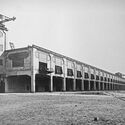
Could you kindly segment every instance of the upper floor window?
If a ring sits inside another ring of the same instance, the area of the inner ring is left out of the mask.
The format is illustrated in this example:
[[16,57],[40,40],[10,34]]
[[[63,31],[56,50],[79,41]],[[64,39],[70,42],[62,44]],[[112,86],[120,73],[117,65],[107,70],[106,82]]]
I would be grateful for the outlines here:
[[91,75],[91,79],[94,79],[94,75],[92,73]]
[[12,60],[12,67],[24,67],[24,59],[22,58],[17,57],[19,58],[17,59]]
[[96,80],[99,80],[99,76],[97,74],[96,76]]
[[69,76],[73,76],[73,70],[71,69],[67,69],[67,75]]
[[77,77],[82,77],[82,75],[81,71],[77,71]]
[[103,77],[101,75],[101,81],[103,81]]
[[46,73],[47,71],[47,63],[39,62],[39,73]]
[[55,65],[55,74],[62,74],[63,72],[62,71],[62,67],[60,66]]
[[84,76],[85,78],[89,78],[89,74],[85,72]]
[[107,78],[105,76],[104,80],[107,81]]
[[27,52],[17,52],[19,53],[15,53],[9,54],[8,58],[11,60],[12,60],[12,67],[24,67],[24,59],[28,57],[29,53]]

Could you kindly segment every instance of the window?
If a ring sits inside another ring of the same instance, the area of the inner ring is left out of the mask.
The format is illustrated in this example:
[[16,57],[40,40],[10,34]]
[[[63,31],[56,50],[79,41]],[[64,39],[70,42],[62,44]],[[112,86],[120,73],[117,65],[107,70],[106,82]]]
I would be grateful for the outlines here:
[[69,76],[73,76],[73,70],[71,69],[67,69],[67,75]]
[[107,81],[106,77],[105,76],[105,81]]
[[27,52],[21,52],[19,53],[14,53],[9,55],[8,57],[11,61],[12,59],[12,67],[24,67],[24,59],[28,57],[29,55],[29,53]]
[[101,81],[103,81],[103,77],[101,75]]
[[24,59],[22,58],[17,57],[19,58],[17,59],[13,59],[12,62],[12,67],[24,67]]
[[55,74],[62,74],[63,72],[62,71],[62,67],[60,66],[55,65]]
[[96,80],[99,80],[99,76],[97,74],[96,76]]
[[85,72],[84,76],[86,79],[89,78],[89,74]]
[[91,79],[94,79],[94,75],[92,73],[91,75]]
[[47,71],[47,63],[39,62],[39,73],[46,73]]
[[110,78],[108,78],[108,83],[110,80]]
[[81,71],[77,71],[77,77],[82,77],[82,75]]

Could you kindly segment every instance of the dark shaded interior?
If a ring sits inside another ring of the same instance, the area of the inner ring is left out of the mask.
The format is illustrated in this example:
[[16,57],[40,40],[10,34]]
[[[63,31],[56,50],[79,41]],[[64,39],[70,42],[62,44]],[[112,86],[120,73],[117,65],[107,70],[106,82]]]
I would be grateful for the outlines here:
[[58,77],[54,76],[53,79],[53,90],[56,91],[63,91],[63,81],[64,81],[62,77]]
[[20,92],[18,93],[25,92],[31,92],[31,77],[27,75],[20,75],[18,76],[9,76],[7,79],[8,83],[7,81],[8,87],[8,92],[18,92],[16,93]]
[[98,92],[99,88],[99,82],[95,82],[96,86],[96,89]]
[[104,83],[100,82],[100,90],[103,90],[103,84]]
[[84,80],[84,90],[87,91],[89,90],[89,81],[88,80]]
[[107,90],[107,85],[106,84],[108,83],[104,83],[104,90]]
[[93,91],[94,91],[94,81],[90,81],[90,90]]
[[76,89],[77,91],[81,91],[82,89],[82,80],[80,79],[76,79]]
[[0,80],[0,93],[4,93],[5,91],[5,82],[2,80]]
[[73,91],[73,87],[74,79],[70,78],[66,78],[66,91]]
[[35,82],[36,84],[35,88],[36,92],[46,92],[50,91],[50,76],[46,75],[36,74],[36,81]]

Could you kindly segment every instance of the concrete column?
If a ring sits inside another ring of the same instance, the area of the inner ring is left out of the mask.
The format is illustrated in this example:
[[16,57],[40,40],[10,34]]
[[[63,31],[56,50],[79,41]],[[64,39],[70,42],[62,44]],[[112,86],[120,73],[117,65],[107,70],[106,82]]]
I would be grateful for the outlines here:
[[[54,91],[53,90],[53,73],[51,73],[50,76],[50,92]],[[53,60],[53,56],[54,55],[50,54],[50,68],[53,68],[53,64],[52,66]]]
[[74,77],[73,84],[73,91],[76,91],[76,81]]
[[105,82],[102,82],[102,90],[105,90]]
[[32,71],[31,78],[31,92],[35,93],[35,75],[34,71]]
[[100,84],[101,84],[99,80],[98,82],[98,88],[99,86],[98,90],[100,91]]
[[91,84],[89,78],[88,80],[88,89],[90,92],[90,88]]
[[34,55],[34,49],[32,47],[31,58],[31,92],[35,93],[35,69],[34,66],[35,68],[34,60],[35,56]]
[[51,73],[50,80],[50,90],[52,93],[53,89],[53,75]]
[[8,83],[7,78],[8,77],[4,78],[5,86],[5,93],[8,92]]
[[64,76],[63,85],[63,91],[66,91],[66,78]]
[[82,79],[82,81],[81,90],[84,91],[84,79]]
[[94,79],[94,90],[96,91],[97,90],[96,85],[96,81]]

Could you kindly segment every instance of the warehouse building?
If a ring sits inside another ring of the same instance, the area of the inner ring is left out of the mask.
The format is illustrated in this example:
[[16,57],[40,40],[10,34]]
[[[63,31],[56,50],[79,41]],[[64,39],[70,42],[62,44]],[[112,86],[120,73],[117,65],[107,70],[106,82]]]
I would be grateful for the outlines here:
[[0,57],[0,92],[38,92],[69,91],[90,91],[119,90],[125,90],[125,78],[123,78],[119,76],[101,69],[95,67],[81,62],[65,56],[51,51],[35,45],[34,45],[23,48],[8,50],[4,51],[3,53]]

